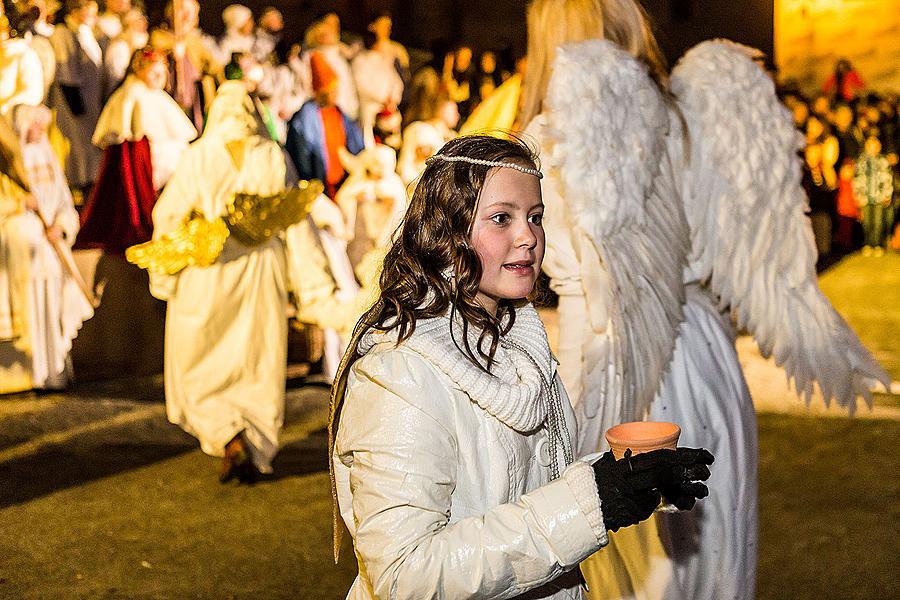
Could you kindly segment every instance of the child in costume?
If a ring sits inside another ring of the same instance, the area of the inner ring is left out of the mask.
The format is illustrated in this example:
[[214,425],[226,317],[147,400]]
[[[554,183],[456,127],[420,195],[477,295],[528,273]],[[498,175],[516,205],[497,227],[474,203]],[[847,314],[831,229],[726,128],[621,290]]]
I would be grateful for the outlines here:
[[99,176],[81,218],[81,227],[76,244],[76,248],[100,248],[112,254],[123,255],[126,247],[149,241],[152,235],[152,212],[157,196],[176,168],[182,155],[198,132],[175,101],[165,90],[169,66],[165,54],[148,47],[134,53],[126,80],[111,96],[102,113],[93,136],[93,144],[103,149],[104,155]]
[[883,254],[887,239],[893,219],[893,212],[891,204],[893,191],[893,174],[887,157],[881,153],[882,145],[877,131],[870,131],[866,139],[863,152],[856,161],[853,183],[854,194],[860,208],[864,240],[863,254],[879,256]]
[[[712,455],[701,449],[661,450],[617,461],[609,453],[576,461],[574,416],[558,377],[541,319],[527,300],[539,273],[544,249],[540,176],[533,153],[519,142],[474,135],[448,143],[430,161],[416,189],[400,231],[384,261],[380,297],[360,321],[333,390],[329,442],[336,507],[353,538],[360,572],[347,598],[509,598],[527,593],[529,598],[580,598],[578,563],[608,542],[607,533],[648,518],[663,495],[685,509],[707,493],[699,480],[708,477]],[[342,534],[335,513],[335,550]]]

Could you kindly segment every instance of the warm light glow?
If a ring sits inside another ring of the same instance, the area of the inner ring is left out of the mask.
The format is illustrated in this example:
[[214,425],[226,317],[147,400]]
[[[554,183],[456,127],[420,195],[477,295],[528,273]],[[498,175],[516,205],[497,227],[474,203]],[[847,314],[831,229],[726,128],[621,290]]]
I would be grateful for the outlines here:
[[848,58],[871,88],[877,90],[900,90],[900,7],[897,0],[775,0],[775,58],[780,70],[780,78],[795,78],[806,93],[818,92],[839,58]]

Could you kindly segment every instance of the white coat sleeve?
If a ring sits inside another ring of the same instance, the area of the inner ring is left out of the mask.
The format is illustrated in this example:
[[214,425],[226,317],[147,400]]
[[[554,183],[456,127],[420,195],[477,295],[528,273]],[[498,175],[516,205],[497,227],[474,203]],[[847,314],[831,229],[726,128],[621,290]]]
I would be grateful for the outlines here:
[[595,484],[584,475],[593,472],[585,462],[571,465],[562,477],[528,493],[516,501],[490,508],[484,514],[451,522],[451,498],[457,482],[458,447],[452,417],[453,397],[440,376],[419,356],[401,349],[367,356],[358,361],[351,372],[336,441],[336,454],[348,469],[353,504],[339,508],[353,535],[360,566],[360,576],[377,598],[510,598],[549,582],[571,569],[607,542]]

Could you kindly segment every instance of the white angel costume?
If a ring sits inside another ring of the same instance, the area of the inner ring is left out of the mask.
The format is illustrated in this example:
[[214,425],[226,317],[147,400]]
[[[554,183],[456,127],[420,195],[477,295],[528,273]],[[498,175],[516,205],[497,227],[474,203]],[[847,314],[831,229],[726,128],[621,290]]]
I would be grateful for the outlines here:
[[403,81],[395,66],[395,60],[393,56],[374,50],[366,50],[357,55],[351,63],[351,69],[359,100],[359,121],[367,147],[373,146],[375,142],[373,131],[377,114],[386,108],[399,106],[402,99],[404,87]]
[[350,174],[336,194],[335,201],[343,213],[346,230],[350,237],[347,251],[352,265],[356,270],[368,253],[387,248],[390,244],[393,233],[401,222],[407,205],[407,195],[405,186],[396,171],[396,154],[392,148],[379,144],[368,148],[357,156],[345,151],[340,152],[342,164]]
[[102,149],[128,141],[138,141],[146,137],[149,143],[151,159],[153,188],[160,191],[179,165],[180,159],[191,141],[197,137],[197,131],[176,102],[165,90],[151,88],[134,74],[128,76],[119,88],[112,95],[102,111],[92,138],[93,144]]
[[[155,297],[168,301],[165,340],[165,387],[168,418],[199,439],[204,452],[221,457],[226,444],[243,430],[255,465],[261,472],[271,472],[271,461],[278,449],[278,436],[283,422],[287,337],[287,274],[283,242],[276,236],[257,246],[247,247],[230,236],[216,262],[208,267],[187,267],[174,276],[151,273],[151,291]],[[154,240],[179,227],[196,210],[210,221],[226,215],[233,194],[240,192],[267,196],[282,192],[288,182],[285,158],[279,145],[261,133],[253,116],[253,104],[241,82],[225,82],[213,102],[203,136],[188,148],[153,210]]]
[[79,217],[60,165],[45,134],[38,141],[28,142],[25,134],[33,119],[40,119],[47,125],[52,120],[47,108],[20,107],[15,113],[16,127],[20,133],[23,163],[29,178],[29,184],[44,222],[62,229],[64,238],[55,248],[45,235],[42,221],[30,211],[23,214],[22,233],[29,240],[31,252],[29,305],[29,324],[31,344],[31,371],[32,383],[35,388],[58,389],[65,387],[72,373],[69,351],[82,323],[93,315],[93,308],[76,283],[66,271],[57,252],[69,254],[67,262],[74,265],[70,250],[79,228]]
[[528,128],[541,142],[547,246],[544,266],[560,299],[560,372],[578,416],[580,453],[606,448],[603,432],[616,423],[647,418],[677,422],[682,428],[680,446],[706,447],[717,457],[708,483],[710,494],[690,512],[664,515],[611,536],[610,547],[582,565],[594,598],[753,599],[756,563],[757,450],[755,414],[733,345],[734,331],[721,309],[730,307],[740,326],[752,332],[764,355],[772,354],[807,398],[815,380],[826,396],[853,410],[858,393],[867,396],[867,380],[887,377],[819,290],[814,270],[815,252],[800,180],[799,143],[788,112],[778,102],[770,79],[751,61],[743,48],[726,42],[706,42],[687,54],[672,73],[675,104],[664,98],[642,64],[612,42],[595,40],[559,47],[542,112]]
[[27,40],[19,38],[0,41],[0,115],[7,115],[17,104],[36,105],[41,103],[45,91],[42,66],[39,55],[32,49],[30,44]]

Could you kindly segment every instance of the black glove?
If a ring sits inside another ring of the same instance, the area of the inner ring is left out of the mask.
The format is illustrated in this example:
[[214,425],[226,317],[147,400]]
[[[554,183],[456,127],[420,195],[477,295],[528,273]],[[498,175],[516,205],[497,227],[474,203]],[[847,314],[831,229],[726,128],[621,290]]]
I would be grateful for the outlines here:
[[714,460],[713,456],[703,449],[679,448],[675,450],[657,450],[632,456],[627,452],[623,459],[616,461],[611,452],[607,452],[593,465],[599,493],[604,522],[607,530],[616,531],[620,528],[638,523],[650,517],[663,496],[677,507],[684,510],[692,508],[697,498],[708,496],[708,490],[703,483],[693,483],[698,480],[706,480],[710,474],[708,467]]

